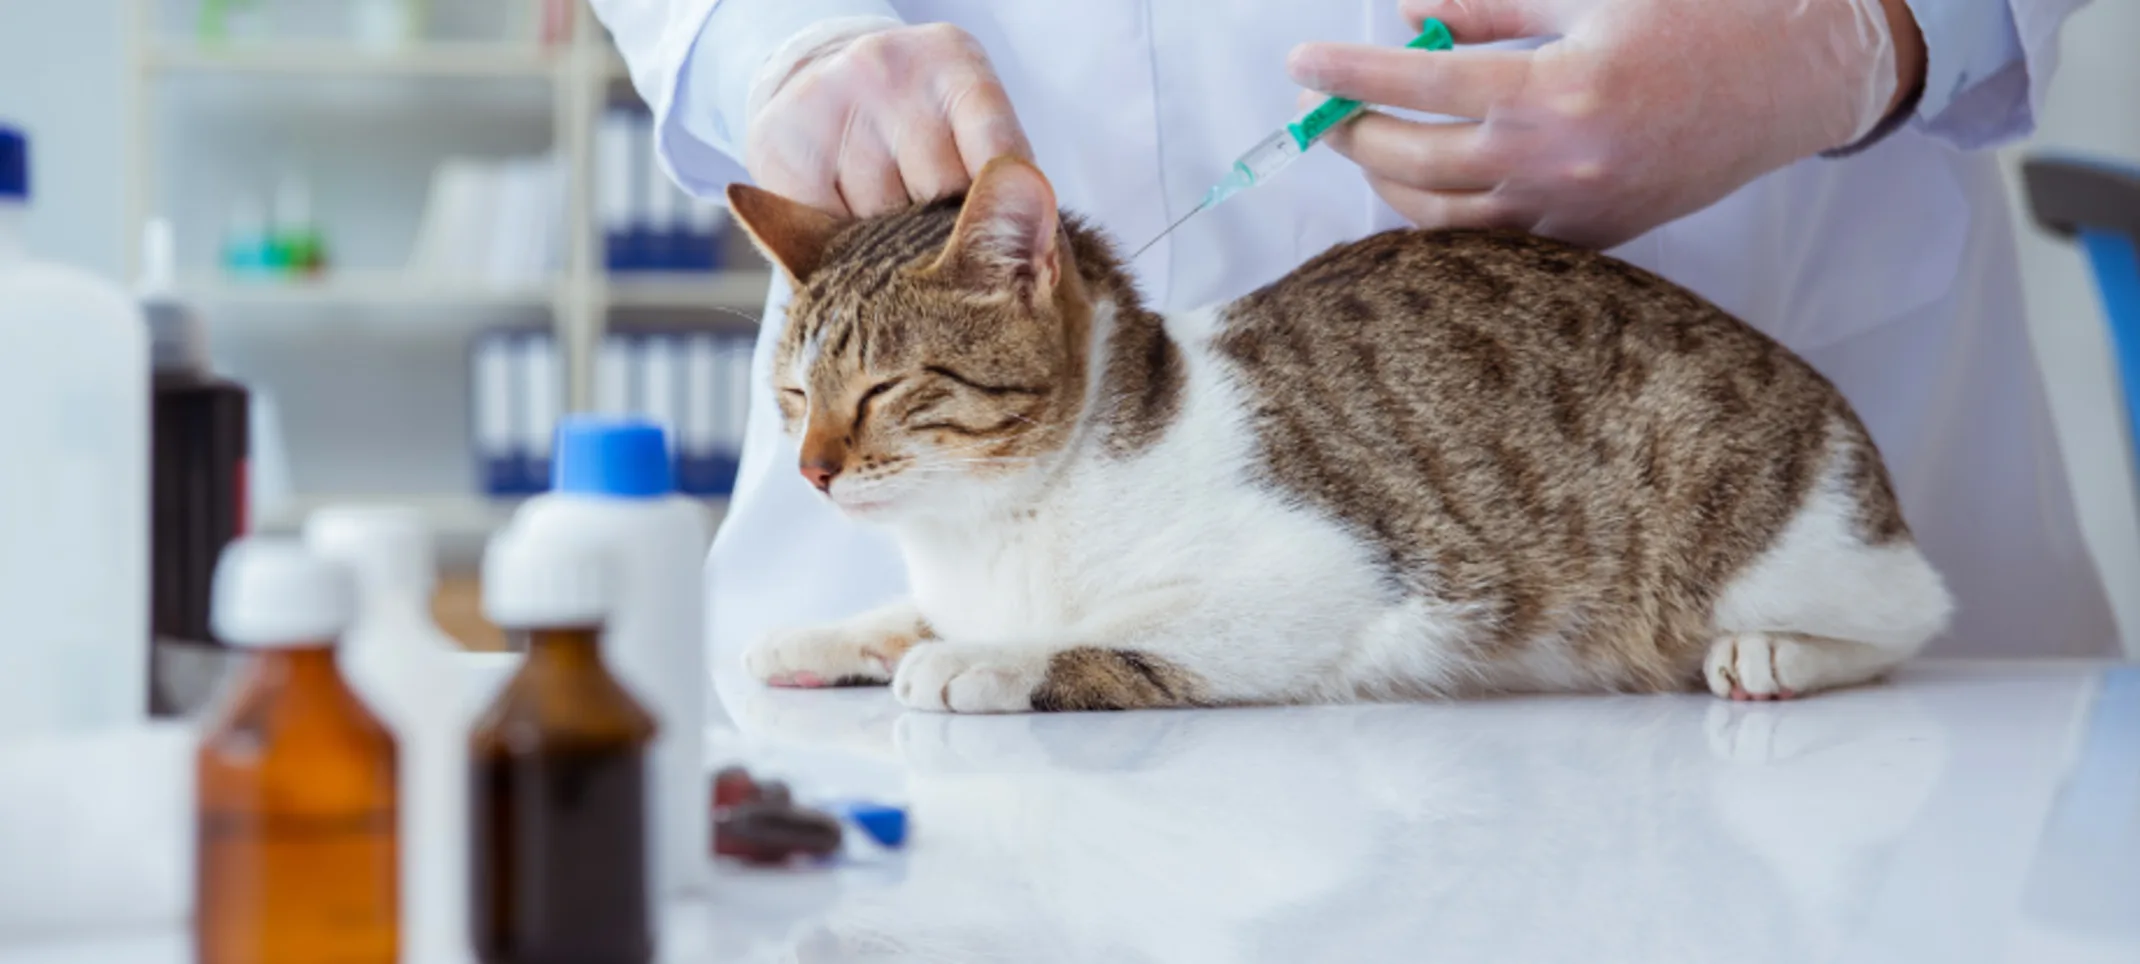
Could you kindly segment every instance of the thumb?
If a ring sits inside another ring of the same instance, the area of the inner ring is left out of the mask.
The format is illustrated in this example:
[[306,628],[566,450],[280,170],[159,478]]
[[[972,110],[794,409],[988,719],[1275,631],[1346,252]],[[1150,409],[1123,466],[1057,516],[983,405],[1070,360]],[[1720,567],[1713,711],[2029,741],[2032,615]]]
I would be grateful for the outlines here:
[[1400,0],[1399,12],[1416,32],[1426,18],[1438,19],[1448,27],[1455,41],[1461,44],[1476,44],[1549,35],[1556,32],[1550,0]]

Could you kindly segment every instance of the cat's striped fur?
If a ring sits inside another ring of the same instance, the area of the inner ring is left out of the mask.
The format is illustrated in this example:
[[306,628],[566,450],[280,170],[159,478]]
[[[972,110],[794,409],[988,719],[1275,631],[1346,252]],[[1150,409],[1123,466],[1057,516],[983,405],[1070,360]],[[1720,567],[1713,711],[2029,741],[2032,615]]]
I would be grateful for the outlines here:
[[838,624],[777,633],[745,656],[751,671],[773,683],[888,682],[909,706],[984,712],[1308,701],[1518,690],[1669,690],[1706,682],[1721,695],[1764,698],[1862,681],[1908,656],[1944,625],[1950,601],[1912,542],[1871,439],[1833,387],[1783,347],[1681,288],[1606,256],[1519,234],[1397,231],[1338,247],[1235,303],[1166,318],[1145,310],[1109,245],[1090,226],[1058,215],[1044,178],[1023,162],[997,161],[966,196],[851,225],[746,187],[731,190],[731,206],[796,287],[771,373],[804,476],[855,517],[889,526],[905,550],[915,599]]

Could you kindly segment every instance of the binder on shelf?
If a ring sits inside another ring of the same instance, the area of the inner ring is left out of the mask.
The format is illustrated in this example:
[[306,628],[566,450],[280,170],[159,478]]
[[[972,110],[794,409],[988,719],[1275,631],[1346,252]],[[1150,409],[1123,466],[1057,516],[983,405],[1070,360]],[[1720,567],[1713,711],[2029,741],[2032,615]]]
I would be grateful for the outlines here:
[[436,166],[406,270],[415,276],[498,289],[522,288],[543,284],[562,267],[566,232],[564,172],[555,154],[498,159],[449,156]]
[[676,456],[679,485],[687,493],[704,495],[716,493],[718,487],[713,465],[721,413],[716,409],[721,400],[719,390],[719,346],[710,334],[692,334],[684,342],[683,399]]
[[728,219],[726,209],[717,202],[693,198],[676,185],[662,167],[653,145],[653,121],[643,109],[619,106],[606,109],[597,124],[595,152],[596,176],[595,209],[603,239],[605,269],[612,273],[657,272],[711,272],[721,267],[720,253]]
[[677,244],[680,251],[679,270],[713,272],[722,268],[721,248],[729,214],[725,206],[709,200],[694,198],[671,186],[677,191],[684,209],[684,232]]
[[747,432],[754,344],[749,337],[726,336],[718,338],[719,372],[718,390],[723,400],[717,407],[720,417],[715,440],[713,473],[715,494],[725,495],[732,493]]
[[635,121],[635,138],[643,152],[644,166],[639,182],[640,198],[636,212],[642,247],[638,270],[669,271],[680,270],[685,259],[679,248],[687,229],[683,217],[683,196],[661,165],[658,151],[652,149],[653,127],[651,116],[641,114]]
[[476,464],[480,491],[493,498],[512,498],[548,490],[554,430],[563,408],[564,387],[557,341],[552,333],[498,328],[478,335],[471,348],[472,416],[471,447]]
[[633,372],[636,362],[635,346],[631,337],[623,333],[611,332],[604,335],[596,351],[593,390],[593,409],[598,414],[615,417],[630,415],[635,411],[634,393],[635,377]]
[[[676,439],[681,401],[679,370],[681,358],[676,339],[667,335],[648,335],[640,341],[638,383],[640,415],[661,427],[666,438]],[[672,443],[671,458],[675,454]]]
[[518,356],[508,332],[494,331],[477,335],[471,348],[472,390],[472,447],[482,491],[495,497],[513,493],[521,482],[521,468],[516,445],[515,392],[513,374]]
[[518,446],[521,451],[519,493],[532,494],[549,490],[553,437],[563,405],[564,386],[560,377],[556,340],[550,332],[526,334],[520,341],[520,392]]
[[612,272],[636,270],[642,259],[635,215],[640,196],[638,180],[648,167],[644,157],[652,146],[643,139],[634,109],[612,107],[604,111],[597,124],[595,150],[596,181],[595,214],[604,242],[604,264]]

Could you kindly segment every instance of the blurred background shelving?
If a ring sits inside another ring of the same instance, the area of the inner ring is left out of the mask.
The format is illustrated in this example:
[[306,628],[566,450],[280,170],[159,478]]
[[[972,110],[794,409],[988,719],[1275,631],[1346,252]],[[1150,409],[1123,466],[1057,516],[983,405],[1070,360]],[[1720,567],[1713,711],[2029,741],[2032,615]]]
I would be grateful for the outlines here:
[[[292,529],[313,507],[336,502],[395,502],[419,506],[432,521],[450,568],[469,565],[483,538],[510,514],[516,495],[488,493],[476,444],[482,399],[471,358],[486,333],[547,333],[555,347],[559,412],[622,408],[672,420],[677,412],[597,388],[596,356],[618,335],[719,333],[736,345],[751,335],[769,283],[767,268],[732,230],[719,232],[710,270],[613,271],[605,253],[601,177],[619,177],[597,144],[605,118],[620,109],[644,112],[617,52],[583,0],[124,0],[126,102],[134,148],[126,152],[125,223],[133,238],[152,217],[171,221],[178,244],[178,292],[208,318],[216,367],[256,392],[254,525],[265,530]],[[276,221],[291,183],[326,243],[329,264],[316,277],[252,276],[231,269],[224,254],[241,226]],[[469,232],[438,234],[447,170],[518,167],[545,187],[541,194],[499,192],[480,242],[533,238],[515,252],[468,250]],[[642,156],[631,161],[643,186],[652,163]],[[716,519],[724,502],[704,489]]]
[[525,43],[495,42],[417,42],[390,50],[374,50],[351,43],[262,40],[212,46],[199,41],[181,42],[151,41],[140,54],[144,70],[163,72],[229,72],[233,73],[469,77],[541,77],[567,74],[570,64],[571,43],[531,47]]

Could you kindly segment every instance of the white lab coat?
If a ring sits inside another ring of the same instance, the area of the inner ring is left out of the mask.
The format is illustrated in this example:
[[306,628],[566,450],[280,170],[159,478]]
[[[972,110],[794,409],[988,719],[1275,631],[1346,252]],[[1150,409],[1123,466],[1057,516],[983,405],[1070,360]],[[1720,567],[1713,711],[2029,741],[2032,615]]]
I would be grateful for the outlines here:
[[[2099,655],[2114,652],[2115,632],[2101,582],[2083,547],[2023,316],[2008,210],[1992,156],[1956,146],[2026,129],[2055,56],[2056,28],[2074,2],[2012,0],[2028,69],[2015,75],[2033,90],[1960,98],[1941,117],[1911,125],[1865,153],[1843,160],[1811,159],[1759,179],[1708,209],[1650,232],[1613,252],[1695,290],[1791,346],[1832,379],[1854,403],[1889,460],[1909,522],[1960,600],[1956,626],[1929,651],[1942,654]],[[1287,118],[1297,93],[1280,66],[1293,44],[1313,39],[1402,44],[1410,34],[1387,0],[1243,0],[1218,13],[1202,0],[1067,3],[988,0],[890,0],[905,22],[952,21],[985,46],[1065,207],[1093,216],[1124,245],[1141,244],[1195,200],[1235,154]],[[795,472],[796,446],[781,435],[771,404],[754,408],[737,492],[708,564],[714,672],[733,694],[735,653],[769,628],[834,619],[902,592],[902,561],[887,537],[841,519]],[[1191,221],[1133,265],[1148,299],[1164,310],[1180,310],[1245,293],[1333,244],[1403,223],[1338,155],[1318,150],[1271,184]],[[714,0],[596,0],[660,118],[662,149],[685,186],[705,194],[742,175],[724,138],[742,119],[674,116],[680,71],[751,67],[720,62],[728,38],[716,29],[694,44]],[[769,18],[795,18],[797,9],[884,12],[886,0],[725,0]],[[752,398],[768,399],[764,370],[786,292],[770,297]]]

